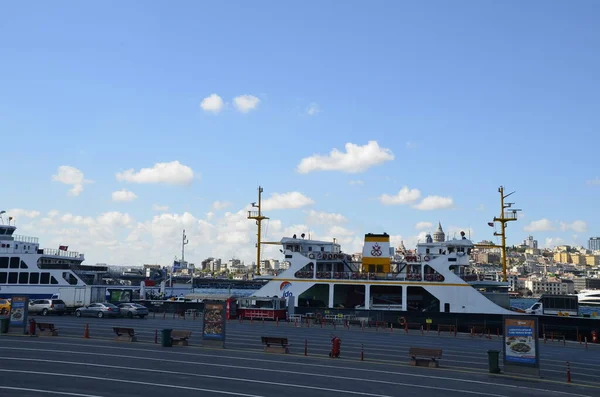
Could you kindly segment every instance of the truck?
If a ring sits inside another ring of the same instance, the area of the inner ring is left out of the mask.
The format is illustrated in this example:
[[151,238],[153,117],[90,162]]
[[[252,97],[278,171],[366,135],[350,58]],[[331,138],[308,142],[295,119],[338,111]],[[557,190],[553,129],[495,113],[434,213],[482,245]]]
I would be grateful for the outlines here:
[[99,303],[107,301],[107,288],[100,286],[79,286],[75,287],[60,287],[57,294],[53,295],[52,299],[61,299],[65,304],[67,312],[70,313],[74,312],[77,308],[86,306],[92,303]]
[[569,316],[579,316],[579,307],[577,295],[555,295],[545,294],[540,297],[540,299],[529,308],[525,310],[525,314],[540,315]]

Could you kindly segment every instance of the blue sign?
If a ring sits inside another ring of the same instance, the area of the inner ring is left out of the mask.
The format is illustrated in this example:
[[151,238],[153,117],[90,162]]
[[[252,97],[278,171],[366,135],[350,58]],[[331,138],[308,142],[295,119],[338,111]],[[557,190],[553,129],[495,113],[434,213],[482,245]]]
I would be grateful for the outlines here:
[[24,331],[27,323],[28,307],[28,300],[29,300],[27,296],[13,296],[11,300],[10,323],[10,327],[23,327]]

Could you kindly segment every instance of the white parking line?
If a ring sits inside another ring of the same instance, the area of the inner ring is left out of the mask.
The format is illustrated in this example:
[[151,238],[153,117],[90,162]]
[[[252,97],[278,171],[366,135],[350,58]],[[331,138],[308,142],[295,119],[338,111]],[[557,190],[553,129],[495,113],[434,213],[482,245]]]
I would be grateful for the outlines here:
[[[524,390],[535,391],[552,394],[563,394],[571,396],[592,397],[587,395],[569,393],[554,390],[535,388],[531,387],[498,383],[468,379],[451,377],[428,375],[414,374],[414,373],[373,370],[362,368],[344,367],[336,366],[336,369],[340,369],[364,372],[369,372],[389,374],[396,376],[413,377],[474,384],[508,388],[514,390]],[[462,389],[442,388],[432,387],[421,385],[409,384],[364,378],[340,376],[337,375],[295,371],[278,368],[274,371],[296,375],[322,377],[358,381],[369,383],[391,384],[400,386],[411,385],[414,387],[429,388],[451,391],[458,391],[468,394],[481,394],[478,392],[466,391]],[[264,369],[253,366],[247,366],[178,360],[171,359],[163,357],[159,358],[143,357],[147,361],[156,361],[192,365],[196,365],[249,370],[264,371]],[[81,355],[101,356],[125,358],[138,360],[142,357],[118,354],[87,352],[72,352]],[[6,347],[5,350],[43,351],[63,354],[68,353],[60,350],[19,348]],[[331,368],[331,366],[313,363],[305,363],[283,362],[287,364],[303,366]],[[246,360],[281,364],[283,361],[256,359],[248,359]],[[224,357],[219,355],[203,354],[181,353],[187,355],[214,357]],[[2,360],[13,360],[36,361],[36,359],[25,359],[9,357],[4,356]],[[98,364],[77,363],[83,365],[94,365],[103,366]],[[53,360],[37,360],[37,361],[62,362]],[[149,369],[143,369],[147,371],[156,371]],[[170,371],[158,371],[167,373]],[[227,356],[230,358],[235,359],[235,357]],[[300,388],[305,386],[296,385]]]
[[38,393],[55,394],[63,396],[84,397],[104,397],[99,395],[85,394],[77,393],[62,391],[57,391],[37,389],[28,388],[14,387],[4,386],[0,386],[0,389],[8,390],[21,391],[25,391]]

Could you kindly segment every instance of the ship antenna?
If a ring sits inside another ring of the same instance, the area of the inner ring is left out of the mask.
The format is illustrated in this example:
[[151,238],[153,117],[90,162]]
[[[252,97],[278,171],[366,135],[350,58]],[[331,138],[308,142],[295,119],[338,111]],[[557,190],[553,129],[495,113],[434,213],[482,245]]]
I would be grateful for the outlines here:
[[252,207],[258,209],[255,211],[248,211],[248,219],[252,219],[256,220],[257,230],[257,242],[256,246],[257,250],[256,275],[260,275],[260,268],[261,246],[261,233],[262,221],[270,218],[262,216],[261,208],[262,204],[261,202],[263,189],[260,185],[258,188],[258,204],[255,202],[252,203]]
[[498,190],[500,194],[501,200],[501,211],[499,217],[494,217],[494,222],[501,222],[501,233],[494,232],[494,236],[500,236],[501,238],[502,244],[501,248],[502,252],[502,263],[503,281],[507,283],[507,265],[506,242],[506,228],[508,222],[517,220],[517,211],[520,211],[520,209],[512,209],[508,211],[505,211],[506,209],[511,208],[514,203],[505,203],[505,199],[511,195],[515,193],[515,191],[505,195],[504,192],[504,187],[500,186]]

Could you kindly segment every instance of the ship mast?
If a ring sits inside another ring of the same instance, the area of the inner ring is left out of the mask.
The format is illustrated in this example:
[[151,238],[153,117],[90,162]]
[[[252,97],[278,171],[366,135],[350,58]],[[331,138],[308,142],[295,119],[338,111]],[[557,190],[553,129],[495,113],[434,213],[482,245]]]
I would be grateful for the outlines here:
[[256,220],[257,230],[257,242],[256,246],[257,250],[256,269],[256,275],[260,276],[260,269],[261,247],[261,241],[262,221],[270,218],[262,216],[261,207],[261,200],[263,189],[260,185],[258,188],[258,204],[255,202],[252,203],[252,207],[258,209],[255,211],[248,211],[248,219],[252,219]]
[[499,217],[494,217],[494,222],[501,222],[501,233],[495,232],[493,236],[500,236],[502,243],[501,247],[502,253],[502,262],[503,282],[507,282],[507,265],[506,242],[506,228],[508,222],[517,220],[517,211],[520,211],[520,209],[512,209],[508,211],[505,211],[506,209],[511,208],[514,203],[505,203],[505,199],[516,192],[514,191],[505,195],[504,192],[504,187],[500,186],[498,190],[500,194],[501,200],[501,211]]

